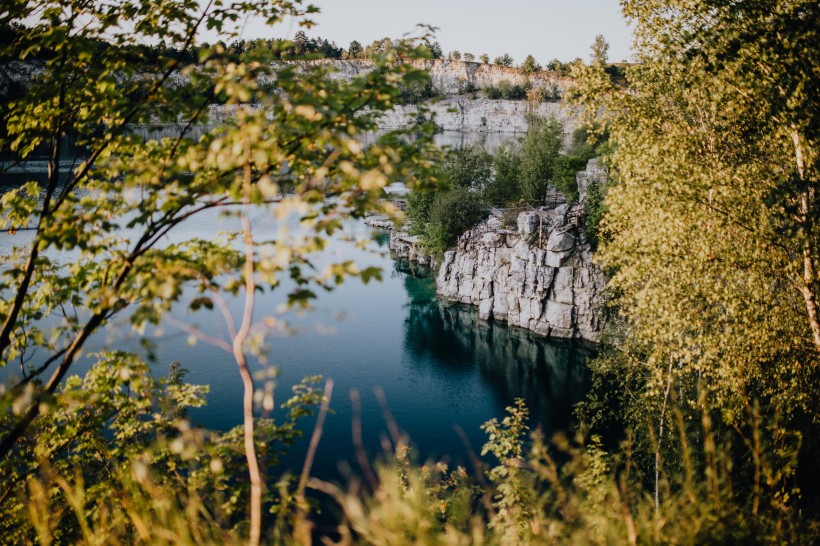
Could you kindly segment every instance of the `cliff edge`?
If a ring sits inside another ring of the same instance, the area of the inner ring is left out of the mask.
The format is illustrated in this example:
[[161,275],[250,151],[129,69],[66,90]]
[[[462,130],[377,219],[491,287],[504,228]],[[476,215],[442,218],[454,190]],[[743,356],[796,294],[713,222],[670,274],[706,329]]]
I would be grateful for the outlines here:
[[[480,319],[505,321],[550,337],[598,341],[603,327],[601,310],[605,296],[606,277],[592,259],[592,250],[581,224],[584,201],[569,204],[557,194],[550,206],[520,212],[517,216],[516,229],[507,229],[499,218],[493,217],[461,236],[455,249],[446,252],[437,276],[437,292],[442,299],[478,306]],[[597,161],[578,175],[597,179],[605,176],[605,172],[597,166]]]

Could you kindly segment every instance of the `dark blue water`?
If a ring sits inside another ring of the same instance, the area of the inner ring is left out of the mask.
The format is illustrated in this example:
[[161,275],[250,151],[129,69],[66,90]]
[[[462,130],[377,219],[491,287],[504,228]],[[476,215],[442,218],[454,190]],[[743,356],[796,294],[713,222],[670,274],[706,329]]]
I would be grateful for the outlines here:
[[[366,285],[354,278],[332,292],[321,292],[311,311],[281,311],[288,285],[258,297],[254,319],[259,325],[269,316],[288,326],[267,339],[266,363],[250,360],[255,372],[264,372],[272,366],[279,370],[275,392],[276,405],[288,398],[291,386],[305,376],[320,375],[335,382],[331,407],[312,475],[332,480],[341,477],[340,464],[349,463],[358,472],[352,435],[354,415],[350,394],[354,388],[361,395],[361,428],[367,456],[378,456],[382,439],[387,433],[383,408],[374,392],[382,391],[394,420],[415,446],[421,460],[435,458],[469,466],[468,445],[477,453],[486,439],[479,425],[492,418],[500,417],[517,396],[525,398],[532,413],[532,426],[540,426],[548,433],[572,427],[572,407],[586,392],[586,350],[571,344],[551,342],[522,329],[480,321],[474,308],[448,305],[437,300],[431,272],[391,258],[387,248],[388,234],[351,219],[325,252],[314,258],[318,267],[334,261],[353,260],[362,267],[376,265],[384,270],[383,281]],[[171,321],[156,328],[149,328],[145,336],[153,344],[153,367],[157,375],[165,375],[171,362],[178,361],[188,370],[187,382],[211,386],[206,407],[190,411],[193,421],[211,429],[226,430],[242,423],[242,385],[232,356],[208,343],[189,344],[189,335]],[[141,344],[142,336],[129,328],[127,316],[120,316],[88,342],[86,353],[106,348],[128,350],[149,356]],[[237,230],[238,219],[213,213],[186,220],[166,243],[179,242],[192,237],[213,238],[222,230]],[[171,313],[174,319],[199,328],[210,336],[228,339],[224,320],[217,311],[186,312],[184,302]],[[258,211],[252,219],[257,236],[273,235],[279,227],[269,213]],[[32,232],[0,233],[0,253],[7,254],[13,246],[27,244]],[[283,469],[300,470],[307,442],[302,439],[283,462]],[[242,298],[227,301],[236,319],[240,317]],[[71,373],[81,374],[88,369],[90,358],[77,362]],[[69,263],[77,257],[68,253],[51,257]],[[314,420],[308,419],[301,425],[308,437]],[[353,244],[354,240],[369,241],[364,250]],[[13,370],[1,370],[6,379]],[[195,297],[192,290],[184,299]]]

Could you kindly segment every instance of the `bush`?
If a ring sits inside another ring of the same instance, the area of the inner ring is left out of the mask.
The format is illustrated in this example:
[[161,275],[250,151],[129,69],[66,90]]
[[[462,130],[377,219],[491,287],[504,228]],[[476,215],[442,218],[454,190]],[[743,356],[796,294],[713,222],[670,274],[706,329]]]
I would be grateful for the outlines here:
[[481,190],[492,180],[492,169],[493,157],[480,145],[476,144],[452,151],[439,170],[439,174],[448,182],[451,187],[463,187]]
[[479,194],[466,188],[457,188],[449,192],[438,194],[430,210],[430,222],[425,231],[423,244],[432,254],[439,254],[455,244],[459,236],[486,218],[486,208]]
[[436,194],[430,193],[413,192],[408,200],[408,216],[412,221],[410,232],[420,237],[421,246],[430,254],[439,255],[455,244],[459,236],[486,218],[486,208],[478,193],[464,187],[457,187],[450,191]]
[[526,74],[534,73],[541,70],[541,66],[535,59],[532,55],[528,55],[525,59],[521,66],[522,71]]
[[563,126],[553,118],[548,119],[533,117],[522,145],[521,179],[522,195],[525,199],[533,203],[543,203],[545,198],[547,189],[553,181],[562,161],[560,153],[563,142]]
[[519,148],[505,141],[498,149],[493,157],[494,176],[484,189],[484,201],[490,204],[504,205],[518,200],[522,198],[520,181],[521,173],[521,152]]
[[503,79],[499,81],[498,86],[489,86],[484,88],[484,91],[487,98],[493,100],[503,99],[508,100],[522,100],[527,98],[528,92],[531,87],[529,83],[521,84],[512,84],[509,80]]
[[484,91],[487,99],[496,100],[501,99],[501,92],[498,87],[489,86],[484,88]]
[[441,92],[434,85],[428,74],[423,80],[406,85],[402,84],[399,86],[401,94],[398,102],[402,104],[417,104],[420,102],[441,96]]

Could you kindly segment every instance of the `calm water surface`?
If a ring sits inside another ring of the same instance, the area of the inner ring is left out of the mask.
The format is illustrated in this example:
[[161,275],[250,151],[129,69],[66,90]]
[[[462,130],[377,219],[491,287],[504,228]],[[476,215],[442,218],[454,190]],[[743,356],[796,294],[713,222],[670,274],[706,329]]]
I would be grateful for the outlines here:
[[[551,432],[571,427],[572,406],[586,393],[585,350],[574,345],[547,341],[521,329],[480,321],[475,308],[449,305],[436,300],[434,280],[426,270],[390,258],[387,248],[389,234],[350,219],[342,233],[316,261],[320,264],[350,258],[362,266],[375,265],[384,269],[383,281],[366,285],[354,278],[332,292],[320,294],[311,311],[281,313],[275,308],[285,300],[285,290],[270,291],[257,299],[256,321],[272,315],[286,319],[291,333],[271,337],[269,363],[280,370],[275,393],[278,404],[287,398],[291,386],[307,375],[321,375],[336,382],[331,407],[314,468],[315,477],[340,478],[339,463],[354,461],[352,388],[360,393],[363,438],[368,455],[379,455],[381,438],[387,434],[383,408],[374,392],[383,389],[389,409],[402,431],[407,432],[421,459],[442,458],[453,463],[469,464],[468,450],[457,429],[461,429],[476,452],[486,440],[479,426],[492,417],[501,417],[516,397],[524,397],[533,413],[533,424]],[[155,349],[154,369],[157,375],[165,374],[171,362],[178,361],[189,370],[187,381],[211,386],[206,407],[193,410],[190,418],[204,426],[224,431],[241,423],[242,386],[234,361],[228,354],[206,343],[189,344],[188,335],[170,323],[146,332]],[[139,335],[127,326],[127,317],[120,317],[90,341],[86,353],[105,348],[130,350],[145,354]],[[238,227],[236,218],[211,214],[186,221],[175,235],[175,241],[195,236],[207,238]],[[218,312],[186,312],[181,304],[173,316],[213,336],[226,337],[224,322]],[[307,442],[305,437],[293,449],[282,465],[298,472]],[[31,235],[22,231],[16,235],[0,234],[0,252],[6,253]],[[256,235],[275,230],[268,213],[258,213],[253,220]],[[72,373],[84,373],[90,360],[79,361]],[[227,302],[238,317],[242,300]],[[353,239],[370,241],[364,250],[353,245]],[[313,420],[307,420],[302,425],[308,434]],[[267,367],[255,361],[254,368],[261,372]]]

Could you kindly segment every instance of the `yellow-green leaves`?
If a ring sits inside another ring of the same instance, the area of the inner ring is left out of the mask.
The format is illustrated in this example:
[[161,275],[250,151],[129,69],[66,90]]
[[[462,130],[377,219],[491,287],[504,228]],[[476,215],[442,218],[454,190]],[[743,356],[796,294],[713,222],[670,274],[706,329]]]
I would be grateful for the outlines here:
[[629,325],[627,336],[639,348],[642,364],[652,375],[651,385],[664,385],[670,359],[682,402],[700,403],[698,392],[708,392],[708,403],[736,409],[751,397],[761,396],[789,412],[806,412],[817,420],[817,409],[804,403],[818,395],[819,346],[812,341],[811,312],[807,309],[806,294],[820,295],[817,282],[805,280],[820,258],[817,190],[818,150],[816,98],[809,100],[805,90],[818,86],[817,51],[809,52],[801,45],[818,41],[818,17],[817,2],[772,0],[760,3],[666,2],[625,2],[624,11],[636,23],[637,64],[627,69],[628,88],[618,89],[594,66],[582,73],[577,102],[609,132],[615,148],[608,162],[614,184],[607,196],[603,227],[612,237],[598,257],[613,273],[611,288]]

